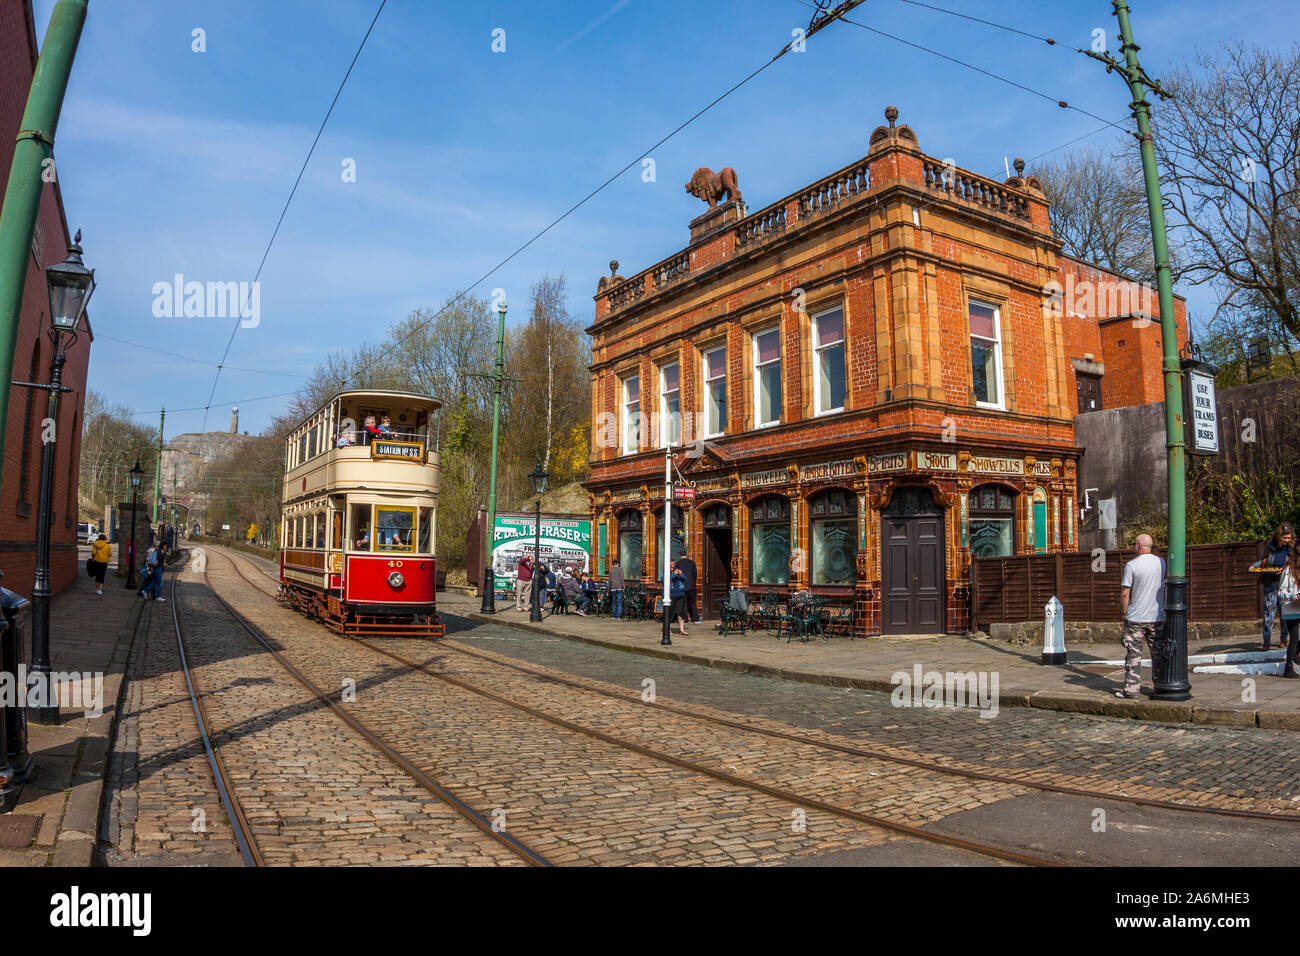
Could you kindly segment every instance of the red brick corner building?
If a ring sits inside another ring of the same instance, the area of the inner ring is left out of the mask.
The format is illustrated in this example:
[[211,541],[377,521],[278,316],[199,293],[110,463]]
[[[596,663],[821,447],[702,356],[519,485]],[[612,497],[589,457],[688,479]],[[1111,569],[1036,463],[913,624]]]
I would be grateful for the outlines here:
[[[617,554],[628,579],[651,584],[661,576],[664,444],[689,447],[675,456],[696,497],[673,504],[674,554],[689,553],[699,566],[701,610],[709,618],[733,584],[757,595],[809,589],[851,609],[857,635],[965,633],[969,622],[968,582],[971,556],[1077,550],[1077,460],[1073,417],[1082,411],[1162,400],[1161,346],[1155,303],[1131,280],[1064,256],[1050,228],[1044,191],[1017,159],[1015,176],[999,183],[927,156],[892,106],[870,138],[867,156],[755,212],[728,192],[690,223],[689,247],[627,279],[615,273],[599,281],[592,327],[592,445],[589,490],[600,575]],[[1180,346],[1187,336],[1184,302],[1177,301]]]
[[[0,483],[0,570],[4,571],[3,585],[29,598],[34,580],[43,419],[46,413],[46,393],[13,385],[5,428],[4,462]],[[76,344],[69,348],[66,335],[62,342],[68,353],[62,381],[73,390],[61,398],[54,469],[51,538],[51,590],[56,593],[71,585],[79,571],[76,534],[80,449],[91,335],[88,316]],[[44,184],[27,269],[22,307],[10,380],[48,383],[52,356],[48,296],[45,267],[65,260],[71,240],[57,181]],[[0,183],[7,183],[38,52],[31,1],[0,3]]]

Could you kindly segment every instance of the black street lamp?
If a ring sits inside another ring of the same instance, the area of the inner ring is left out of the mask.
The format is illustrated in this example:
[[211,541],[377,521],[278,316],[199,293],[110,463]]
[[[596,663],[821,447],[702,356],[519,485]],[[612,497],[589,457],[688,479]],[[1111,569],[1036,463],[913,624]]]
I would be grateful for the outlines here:
[[529,476],[533,491],[537,497],[536,504],[535,545],[533,583],[530,616],[530,622],[542,622],[541,603],[541,585],[539,581],[540,576],[538,572],[541,566],[540,555],[540,535],[541,497],[546,488],[549,477],[548,473],[542,469],[542,462],[538,461],[534,470]]
[[125,586],[130,589],[138,586],[135,575],[135,553],[137,502],[137,494],[142,478],[143,472],[138,459],[130,471],[131,495],[131,508],[132,514],[130,536],[125,545],[128,569],[128,579]]
[[66,351],[59,348],[63,333],[69,334],[68,348],[75,344],[78,330],[95,287],[94,272],[82,264],[80,241],[81,233],[78,229],[65,261],[46,268],[53,350],[49,385],[14,383],[47,391],[47,408],[42,430],[42,451],[36,548],[36,564],[32,594],[33,649],[32,680],[38,705],[29,709],[28,720],[40,724],[53,724],[58,722],[58,705],[50,679],[49,601],[51,596],[49,560],[55,456],[61,394],[73,390],[61,384]]

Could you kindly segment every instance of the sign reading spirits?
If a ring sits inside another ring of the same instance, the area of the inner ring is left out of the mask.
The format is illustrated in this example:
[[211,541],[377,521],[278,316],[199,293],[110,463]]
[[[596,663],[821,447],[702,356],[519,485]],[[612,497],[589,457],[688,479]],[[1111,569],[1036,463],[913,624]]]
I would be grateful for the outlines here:
[[906,452],[898,452],[889,454],[873,455],[868,460],[868,473],[877,473],[904,470],[909,467],[910,453]]

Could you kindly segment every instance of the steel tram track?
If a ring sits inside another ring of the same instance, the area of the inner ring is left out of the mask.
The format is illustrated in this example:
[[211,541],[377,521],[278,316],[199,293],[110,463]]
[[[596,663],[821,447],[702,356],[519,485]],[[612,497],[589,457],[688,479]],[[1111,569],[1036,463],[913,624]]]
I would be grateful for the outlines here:
[[[1300,814],[1215,806],[1198,806],[1160,799],[1023,779],[981,771],[957,768],[854,746],[811,738],[803,735],[760,727],[670,704],[642,702],[640,697],[617,693],[539,671],[527,666],[498,660],[473,650],[452,644],[440,644],[440,648],[551,682],[627,703],[635,703],[678,715],[743,731],[856,757],[872,759],[972,780],[1025,788],[1043,792],[1111,801],[1194,814],[1296,823],[1300,821]],[[367,647],[414,667],[421,667],[363,640]],[[278,581],[253,561],[249,564],[261,575],[278,586]],[[231,561],[234,568],[248,584],[257,587],[240,569],[237,562]]]
[[[771,786],[619,738],[551,714],[457,678],[441,673],[401,655],[376,646],[365,640],[352,640],[349,642],[455,687],[527,714],[542,721],[656,761],[708,777],[738,788],[763,794],[779,800],[903,836],[1004,861],[1026,866],[1059,867],[1060,862],[916,827],[812,798],[778,787]],[[261,591],[242,571],[234,559],[229,563],[242,580]],[[223,599],[216,596],[225,606],[238,616]]]
[[[495,830],[490,820],[412,763],[343,707],[281,655],[266,638],[210,586],[205,563],[202,573],[204,586],[240,626],[293,677],[355,732],[428,791],[484,833],[532,865],[548,867],[555,865],[540,853],[506,833]],[[263,865],[252,831],[234,794],[217,751],[211,747],[205,717],[200,716],[200,726],[215,774],[219,773],[218,786],[232,821],[237,819],[242,838],[237,834],[243,852],[246,841],[254,850],[253,863],[246,852],[245,858],[249,865]],[[172,606],[178,642],[181,646],[182,660],[196,713],[202,715],[202,706],[195,693],[196,688],[188,664],[176,608],[176,573],[172,582]]]

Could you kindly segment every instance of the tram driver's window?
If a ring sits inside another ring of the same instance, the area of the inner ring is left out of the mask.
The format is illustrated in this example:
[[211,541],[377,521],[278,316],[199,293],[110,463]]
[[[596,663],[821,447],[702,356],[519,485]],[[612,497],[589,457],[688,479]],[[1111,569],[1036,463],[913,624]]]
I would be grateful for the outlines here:
[[375,550],[391,552],[414,552],[413,536],[415,512],[415,508],[395,508],[376,506]]
[[370,528],[371,510],[371,504],[353,505],[351,511],[350,533],[354,550],[371,550],[371,532]]

